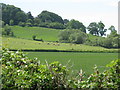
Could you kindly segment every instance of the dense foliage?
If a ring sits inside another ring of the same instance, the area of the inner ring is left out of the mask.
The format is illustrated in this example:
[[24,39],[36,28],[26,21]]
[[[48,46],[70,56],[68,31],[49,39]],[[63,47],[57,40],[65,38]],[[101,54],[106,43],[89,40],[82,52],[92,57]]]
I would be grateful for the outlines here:
[[14,34],[9,25],[7,23],[2,30],[2,35],[9,36],[14,36]]
[[94,68],[94,73],[90,75],[87,79],[84,78],[85,74],[81,69],[77,77],[71,77],[69,71],[68,67],[64,66],[63,66],[58,62],[54,62],[50,64],[46,63],[45,65],[40,63],[40,61],[36,59],[32,60],[27,57],[26,56],[24,53],[19,51],[15,52],[10,51],[6,49],[3,49],[2,54],[2,58],[0,59],[0,63],[2,60],[2,88],[3,90],[12,89],[34,89],[32,90],[41,89],[45,89],[43,90],[50,89],[63,89],[72,88],[79,89],[77,88],[90,89],[95,89],[99,90],[104,89],[111,89],[118,90],[116,89],[120,88],[120,60],[113,61],[109,64],[106,66],[110,68],[101,73],[98,70],[96,65]]
[[27,18],[27,16],[24,11],[23,12],[20,8],[14,7],[16,6],[10,5],[2,4],[2,20],[6,23],[4,24],[14,25],[18,25],[19,22],[22,21],[20,22],[25,22]]
[[81,32],[81,31],[77,29],[78,30],[74,29],[70,30],[71,29],[67,29],[65,30],[60,32],[59,37],[60,42],[67,42],[71,43],[82,44],[86,41],[87,37],[87,34],[83,32]]
[[86,33],[86,27],[83,25],[84,24],[76,20],[73,19],[69,21],[66,26],[67,29],[80,29],[81,31]]
[[95,22],[90,23],[90,24],[87,28],[90,34],[98,36],[102,36],[107,34],[104,33],[108,30],[103,28],[105,28],[105,26],[101,21],[97,23]]

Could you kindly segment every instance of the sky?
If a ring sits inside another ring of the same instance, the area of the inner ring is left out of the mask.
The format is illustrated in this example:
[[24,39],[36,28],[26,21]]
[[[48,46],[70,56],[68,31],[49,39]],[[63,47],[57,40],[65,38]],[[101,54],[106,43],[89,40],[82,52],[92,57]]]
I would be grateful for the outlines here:
[[64,19],[70,19],[68,20],[74,19],[79,21],[83,23],[86,27],[92,22],[97,22],[102,21],[105,25],[106,27],[104,28],[108,29],[111,25],[114,25],[117,31],[118,29],[118,3],[120,0],[1,0],[0,3],[3,3],[13,5],[20,8],[27,13],[28,12],[30,11],[35,18],[38,14],[39,14],[44,10],[45,10],[56,13]]

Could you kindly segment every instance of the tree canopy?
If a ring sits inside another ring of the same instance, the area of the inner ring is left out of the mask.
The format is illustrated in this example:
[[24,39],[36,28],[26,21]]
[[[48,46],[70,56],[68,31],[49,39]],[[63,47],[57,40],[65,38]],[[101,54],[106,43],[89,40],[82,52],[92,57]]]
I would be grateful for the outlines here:
[[58,15],[52,12],[47,11],[43,11],[38,15],[38,19],[39,18],[41,22],[57,22],[63,24],[64,22],[62,18],[63,17],[61,17]]

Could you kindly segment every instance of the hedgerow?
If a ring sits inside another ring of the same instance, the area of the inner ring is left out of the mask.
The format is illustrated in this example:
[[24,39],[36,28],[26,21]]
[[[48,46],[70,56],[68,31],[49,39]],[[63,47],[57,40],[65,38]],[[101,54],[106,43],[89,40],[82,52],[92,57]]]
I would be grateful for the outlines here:
[[105,89],[115,89],[115,90],[120,88],[120,59],[112,61],[111,63],[106,66],[110,68],[108,69],[103,72],[99,72],[96,65],[94,68],[94,72],[86,78],[85,79],[85,74],[81,69],[77,77],[71,77],[70,71],[67,66],[63,66],[61,63],[57,62],[50,63],[50,64],[46,62],[46,64],[41,64],[39,59],[34,58],[36,59],[29,59],[23,52],[19,51],[16,52],[10,51],[7,49],[3,49],[2,52],[2,56],[0,60],[0,61],[2,64],[2,72],[1,76],[2,84],[2,90],[7,90],[20,89],[28,89],[35,90],[40,89],[44,90],[49,89],[53,90],[58,89],[96,89],[100,90]]

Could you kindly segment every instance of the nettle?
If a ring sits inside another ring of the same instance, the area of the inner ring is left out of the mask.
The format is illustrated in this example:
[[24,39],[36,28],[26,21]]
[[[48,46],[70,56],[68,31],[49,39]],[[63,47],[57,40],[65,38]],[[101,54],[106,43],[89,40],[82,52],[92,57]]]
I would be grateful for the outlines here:
[[46,62],[46,64],[41,64],[39,60],[37,58],[33,59],[29,59],[23,52],[19,51],[14,52],[7,49],[3,49],[2,52],[2,57],[0,60],[0,62],[2,62],[2,84],[2,89],[4,90],[11,89],[30,89],[34,90],[39,89],[63,89],[67,88],[84,89],[107,89],[105,88],[112,89],[116,89],[120,88],[120,60],[113,61],[109,64],[106,66],[109,68],[102,72],[99,72],[99,71],[96,65],[94,68],[94,72],[87,78],[85,78],[85,74],[81,69],[79,72],[77,76],[71,76],[70,71],[68,68],[68,66],[64,66],[58,62],[54,62],[49,64]]

